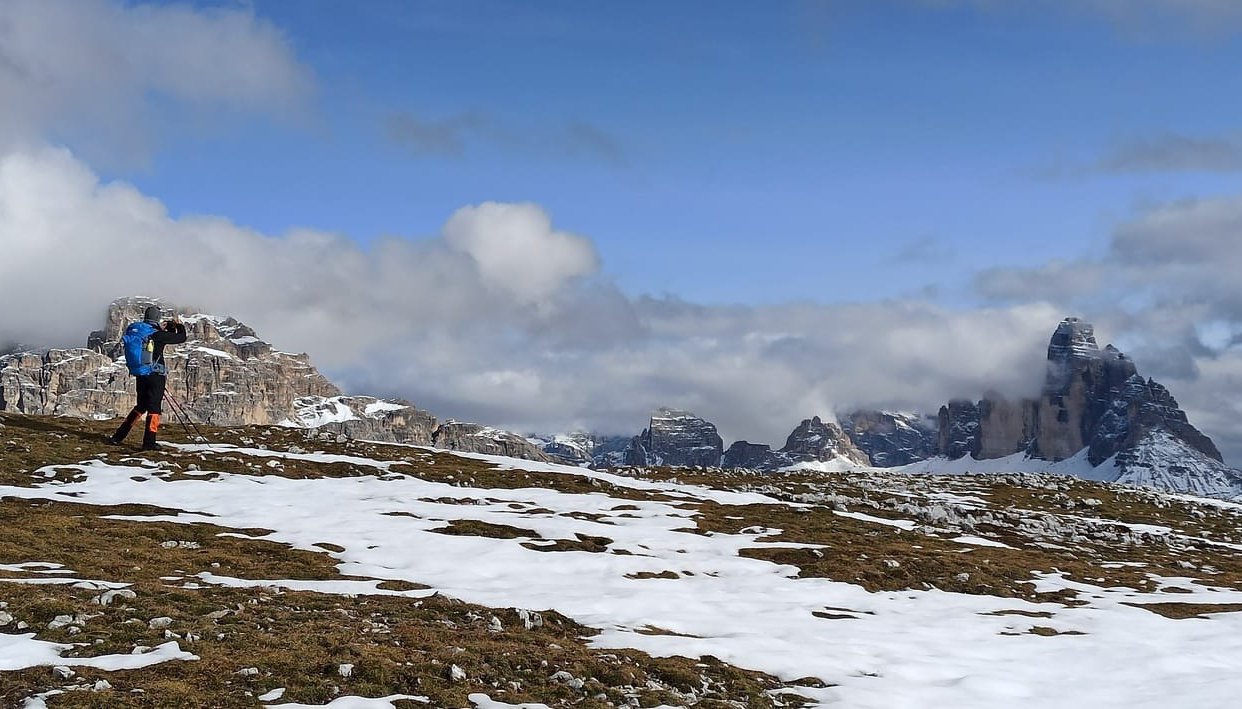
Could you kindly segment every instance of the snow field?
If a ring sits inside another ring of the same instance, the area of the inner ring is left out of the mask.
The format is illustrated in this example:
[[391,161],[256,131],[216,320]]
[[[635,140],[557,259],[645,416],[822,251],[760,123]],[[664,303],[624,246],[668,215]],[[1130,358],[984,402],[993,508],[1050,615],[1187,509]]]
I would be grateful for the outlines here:
[[[828,707],[1108,707],[1229,706],[1242,690],[1242,616],[1225,612],[1206,619],[1174,620],[1124,604],[1149,602],[1242,603],[1242,592],[1205,587],[1190,579],[1163,579],[1164,585],[1191,589],[1190,593],[1141,592],[1126,588],[1103,589],[1049,575],[1031,576],[1040,591],[1073,588],[1089,604],[1079,607],[937,591],[866,592],[861,586],[816,578],[797,579],[795,568],[739,556],[741,549],[766,545],[778,529],[706,535],[693,532],[697,501],[710,499],[721,504],[781,504],[766,496],[631,479],[582,469],[476,456],[505,466],[594,477],[631,489],[669,495],[668,500],[634,500],[602,493],[572,494],[543,488],[495,489],[461,487],[392,472],[386,461],[216,446],[183,446],[186,451],[352,463],[375,469],[376,476],[300,480],[221,473],[214,479],[152,480],[149,470],[94,461],[75,466],[84,478],[34,488],[0,487],[0,495],[104,505],[136,503],[186,510],[175,517],[126,517],[275,530],[267,539],[322,553],[315,543],[329,542],[345,549],[336,556],[342,574],[415,582],[441,593],[485,606],[556,610],[602,632],[590,640],[596,646],[637,648],[656,655],[712,656],[789,680],[814,676],[833,687],[798,690]],[[533,531],[533,537],[510,539],[448,535],[431,531],[457,521],[479,521]],[[201,574],[196,582],[285,586],[343,593],[367,592],[366,583],[229,579]],[[523,542],[577,538],[578,534],[611,539],[608,552],[543,552],[524,547]],[[1047,637],[1028,632],[1035,625],[1066,633]],[[1050,612],[1048,619],[999,613]],[[678,578],[632,578],[669,571]],[[827,608],[843,618],[816,617]],[[964,546],[991,540],[961,538]]]

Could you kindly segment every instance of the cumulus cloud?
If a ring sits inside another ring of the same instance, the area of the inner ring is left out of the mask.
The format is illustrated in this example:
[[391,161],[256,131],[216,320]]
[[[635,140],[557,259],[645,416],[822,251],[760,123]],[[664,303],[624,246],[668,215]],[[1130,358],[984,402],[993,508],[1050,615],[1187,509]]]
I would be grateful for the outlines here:
[[0,149],[39,142],[50,134],[69,141],[88,154],[112,161],[146,152],[158,123],[150,118],[158,101],[188,106],[196,112],[214,109],[233,111],[289,111],[302,104],[314,86],[309,71],[297,61],[286,39],[278,29],[241,7],[201,9],[186,5],[123,4],[102,0],[6,0],[0,4],[0,128]]
[[539,302],[558,290],[570,279],[591,274],[598,269],[598,257],[592,243],[581,237],[553,229],[548,215],[536,205],[488,203],[461,209],[448,220],[443,229],[445,244],[471,257],[486,282],[525,303]]

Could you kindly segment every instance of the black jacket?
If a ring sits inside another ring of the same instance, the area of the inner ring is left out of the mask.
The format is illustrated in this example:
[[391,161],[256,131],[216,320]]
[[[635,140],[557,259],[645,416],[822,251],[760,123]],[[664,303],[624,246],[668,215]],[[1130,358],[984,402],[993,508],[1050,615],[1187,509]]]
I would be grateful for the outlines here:
[[154,345],[152,356],[152,363],[164,366],[164,349],[166,345],[180,344],[187,341],[187,332],[183,323],[170,322],[167,330],[161,329],[151,335],[149,339]]

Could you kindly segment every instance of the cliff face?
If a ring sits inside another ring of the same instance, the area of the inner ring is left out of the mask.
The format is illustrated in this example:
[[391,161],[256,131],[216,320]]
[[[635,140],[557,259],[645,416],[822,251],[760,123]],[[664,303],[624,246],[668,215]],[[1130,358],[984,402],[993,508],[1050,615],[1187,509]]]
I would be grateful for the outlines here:
[[832,462],[849,466],[866,466],[870,464],[867,455],[855,445],[839,426],[816,417],[805,419],[791,432],[782,448],[774,450],[768,445],[737,441],[723,452],[721,439],[714,425],[690,413],[669,409],[659,409],[651,419],[649,427],[631,440],[624,457],[624,464],[633,466],[664,465],[675,467],[717,467],[772,471],[802,464]]
[[677,467],[714,467],[720,465],[723,453],[723,442],[713,424],[691,413],[662,407],[651,417],[648,428],[632,439],[624,458],[625,464],[638,466],[661,465]]
[[[978,459],[992,459],[1020,453],[1043,460],[1061,461],[1086,450],[1086,459],[1093,467],[1114,459],[1120,480],[1133,479],[1159,482],[1162,488],[1184,491],[1229,489],[1237,474],[1222,463],[1222,455],[1209,438],[1194,427],[1167,389],[1152,379],[1143,379],[1132,360],[1110,345],[1100,350],[1091,325],[1073,317],[1062,322],[1050,339],[1044,384],[1039,398],[1010,401],[991,393],[978,402],[954,401],[940,409],[939,452],[951,459],[971,455]],[[1186,465],[1176,463],[1179,456],[1191,462]]]
[[780,452],[793,463],[808,462],[823,462],[838,460],[862,466],[870,465],[869,456],[857,447],[837,424],[824,422],[816,416],[802,421],[789,436]]
[[935,420],[917,414],[859,410],[842,417],[841,424],[843,431],[858,449],[868,456],[872,465],[883,467],[891,467],[904,465],[929,458],[937,454],[938,436],[938,427]]
[[474,424],[450,421],[441,425],[436,429],[433,441],[434,446],[453,450],[519,458],[544,462],[552,462],[553,458],[546,454],[538,447],[520,436],[510,432]]

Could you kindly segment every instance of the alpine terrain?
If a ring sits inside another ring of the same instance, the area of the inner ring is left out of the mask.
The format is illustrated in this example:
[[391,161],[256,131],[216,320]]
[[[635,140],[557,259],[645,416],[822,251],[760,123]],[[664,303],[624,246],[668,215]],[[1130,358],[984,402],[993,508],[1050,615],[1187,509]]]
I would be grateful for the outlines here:
[[190,341],[169,351],[170,388],[200,428],[167,427],[165,449],[148,453],[106,443],[114,418],[132,403],[117,334],[150,300],[117,300],[86,348],[10,353],[0,361],[0,698],[5,706],[420,707],[934,707],[1227,706],[1242,686],[1242,504],[1220,499],[1239,495],[1238,477],[1167,392],[1113,347],[1099,348],[1089,324],[1066,319],[1051,338],[1044,387],[1037,399],[950,401],[935,420],[915,413],[860,411],[801,420],[779,448],[741,441],[726,447],[714,424],[683,410],[659,409],[639,436],[522,436],[473,423],[441,422],[409,402],[345,395],[299,354],[280,352],[232,317],[185,316]]

